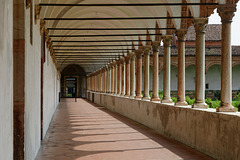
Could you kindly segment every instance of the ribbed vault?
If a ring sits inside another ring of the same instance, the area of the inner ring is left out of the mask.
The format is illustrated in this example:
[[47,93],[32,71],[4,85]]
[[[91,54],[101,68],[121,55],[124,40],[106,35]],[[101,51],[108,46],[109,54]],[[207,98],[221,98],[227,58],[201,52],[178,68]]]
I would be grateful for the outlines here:
[[[46,31],[45,32],[49,47],[58,65],[60,71],[69,64],[78,64],[88,73],[92,72],[104,66],[108,63],[114,60],[120,56],[126,55],[128,51],[132,53],[133,44],[137,50],[140,44],[146,45],[146,39],[154,40],[156,38],[155,34],[174,34],[176,29],[187,29],[191,24],[193,17],[208,17],[217,6],[218,4],[231,3],[236,3],[236,0],[228,1],[230,0],[150,0],[115,0],[117,1],[101,0],[42,0],[40,4],[41,8],[41,28],[45,27]],[[128,6],[128,4],[148,4],[145,6]],[[95,6],[70,6],[74,4],[79,5],[86,4],[93,5]],[[106,6],[110,4],[121,4],[124,6]],[[170,5],[155,5],[149,6],[149,4],[169,4]],[[130,18],[128,19],[115,19],[113,18]],[[101,4],[103,6],[97,6],[97,4]],[[138,40],[142,40],[141,44]],[[141,17],[143,19],[136,19]]]

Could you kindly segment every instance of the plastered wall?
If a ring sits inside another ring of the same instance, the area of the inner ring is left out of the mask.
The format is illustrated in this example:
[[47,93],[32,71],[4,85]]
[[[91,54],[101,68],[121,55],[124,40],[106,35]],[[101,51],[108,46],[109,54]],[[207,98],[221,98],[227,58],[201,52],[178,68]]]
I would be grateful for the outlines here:
[[8,28],[13,28],[13,13],[8,11],[12,11],[13,7],[13,1],[11,0],[0,0],[0,13],[1,17],[0,24],[0,111],[0,159],[3,160],[11,160],[13,157],[13,30],[12,30]]
[[46,54],[47,52],[46,59],[46,60],[43,67],[44,71],[43,93],[44,93],[43,98],[43,113],[44,111],[43,118],[43,136],[45,136],[53,115],[55,111],[58,104],[59,98],[58,100],[59,96],[58,94],[60,91],[60,80],[58,76],[56,68],[51,58],[50,54],[46,48]]
[[[41,144],[41,82],[41,46],[40,25],[38,20],[36,25],[33,19],[33,26],[32,45],[30,39],[30,9],[25,9],[25,37],[26,41],[25,46],[26,49],[25,54],[26,54],[25,59],[25,160],[31,160],[35,159]],[[43,68],[44,69],[43,74],[44,79],[43,86],[43,134],[45,135],[50,123],[54,113],[58,104],[58,93],[60,88],[57,71],[55,66],[50,55],[50,52],[46,48],[46,61]]]

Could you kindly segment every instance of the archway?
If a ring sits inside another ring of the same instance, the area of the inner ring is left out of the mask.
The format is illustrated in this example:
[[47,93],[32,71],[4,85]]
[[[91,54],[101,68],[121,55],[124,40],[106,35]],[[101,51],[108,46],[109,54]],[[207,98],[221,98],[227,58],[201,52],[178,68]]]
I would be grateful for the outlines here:
[[85,98],[86,96],[86,73],[80,66],[75,64],[71,64],[64,68],[62,72],[61,73],[61,97],[64,98],[76,98],[74,97],[81,98]]
[[210,66],[206,73],[206,90],[221,90],[221,66],[217,64],[213,64],[215,65]]

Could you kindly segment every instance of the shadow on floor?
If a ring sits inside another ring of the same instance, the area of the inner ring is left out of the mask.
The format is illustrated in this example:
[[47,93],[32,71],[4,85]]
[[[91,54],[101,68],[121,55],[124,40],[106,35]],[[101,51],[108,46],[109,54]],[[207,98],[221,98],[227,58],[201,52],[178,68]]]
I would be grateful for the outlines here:
[[61,102],[51,124],[47,134],[38,155],[37,160],[82,160],[157,160],[192,159],[196,160],[211,159],[211,158],[178,142],[171,140],[160,135],[151,129],[118,114],[110,111],[105,108],[82,99],[78,99],[78,102],[72,102],[69,100],[66,102]]

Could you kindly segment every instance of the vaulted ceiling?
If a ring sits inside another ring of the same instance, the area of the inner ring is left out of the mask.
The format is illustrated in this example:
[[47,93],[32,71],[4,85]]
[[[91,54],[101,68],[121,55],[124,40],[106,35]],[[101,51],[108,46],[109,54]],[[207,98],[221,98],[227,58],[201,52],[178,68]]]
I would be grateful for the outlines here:
[[[165,34],[174,34],[175,29],[187,29],[191,24],[193,17],[208,17],[217,6],[219,4],[226,3],[226,0],[42,0],[40,4],[41,8],[41,23],[45,25],[46,33],[51,44],[52,50],[57,62],[60,71],[68,65],[71,64],[78,64],[87,72],[92,72],[104,66],[111,61],[115,60],[120,55],[125,55],[129,52],[132,52],[133,44],[137,50],[139,46],[150,42],[145,40],[149,37],[154,40]],[[233,0],[230,2],[234,3],[237,1]]]

